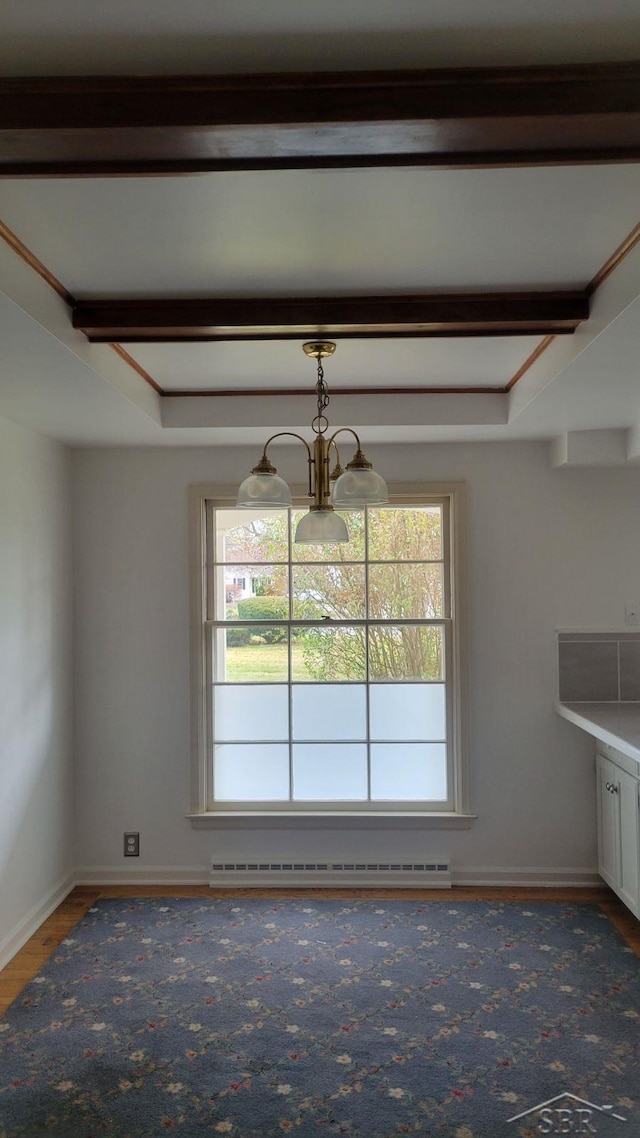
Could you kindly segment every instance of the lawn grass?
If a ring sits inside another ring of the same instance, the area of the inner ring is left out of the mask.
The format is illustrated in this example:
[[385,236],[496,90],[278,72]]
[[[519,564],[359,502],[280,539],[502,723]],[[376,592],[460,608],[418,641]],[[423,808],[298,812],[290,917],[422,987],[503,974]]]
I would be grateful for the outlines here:
[[[287,644],[276,644],[274,645],[253,645],[227,648],[226,681],[231,682],[246,682],[277,681],[288,682],[288,673]],[[305,665],[301,646],[295,643],[292,647],[292,680],[313,680]]]

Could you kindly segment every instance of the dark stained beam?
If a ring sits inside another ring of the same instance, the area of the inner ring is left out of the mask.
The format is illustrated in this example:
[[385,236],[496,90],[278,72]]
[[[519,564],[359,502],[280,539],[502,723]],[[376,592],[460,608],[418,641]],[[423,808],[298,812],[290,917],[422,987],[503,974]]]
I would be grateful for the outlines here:
[[585,291],[559,292],[438,294],[401,296],[160,300],[94,300],[77,302],[73,309],[73,326],[83,331],[92,342],[136,342],[262,340],[280,340],[328,336],[340,338],[488,336],[571,333],[589,315],[589,302]]
[[173,173],[223,170],[412,165],[447,167],[495,166],[640,161],[640,62],[543,67],[186,77],[0,78],[0,173],[13,176],[56,176]]

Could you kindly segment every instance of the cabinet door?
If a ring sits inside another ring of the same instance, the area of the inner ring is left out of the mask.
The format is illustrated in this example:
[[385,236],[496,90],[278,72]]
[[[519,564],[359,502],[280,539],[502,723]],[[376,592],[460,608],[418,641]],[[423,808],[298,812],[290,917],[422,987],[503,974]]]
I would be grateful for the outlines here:
[[617,891],[620,897],[636,916],[640,916],[640,843],[638,798],[640,783],[631,775],[620,768],[614,767],[613,783],[618,788],[611,797],[619,799],[618,807],[620,830],[619,867],[619,882]]
[[616,784],[619,769],[605,757],[598,753],[596,766],[597,772],[597,805],[598,817],[597,821],[598,839],[598,868],[601,875],[608,885],[617,893],[620,876],[620,842],[619,793],[613,793],[610,788]]

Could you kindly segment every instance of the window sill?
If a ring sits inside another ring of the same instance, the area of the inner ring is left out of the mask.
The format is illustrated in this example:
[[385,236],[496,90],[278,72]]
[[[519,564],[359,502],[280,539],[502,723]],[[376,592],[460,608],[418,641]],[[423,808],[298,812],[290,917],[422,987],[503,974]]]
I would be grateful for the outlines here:
[[472,828],[478,815],[452,812],[381,812],[371,813],[335,811],[309,812],[214,811],[199,813],[192,813],[185,815],[194,829],[300,829],[391,829],[460,830]]

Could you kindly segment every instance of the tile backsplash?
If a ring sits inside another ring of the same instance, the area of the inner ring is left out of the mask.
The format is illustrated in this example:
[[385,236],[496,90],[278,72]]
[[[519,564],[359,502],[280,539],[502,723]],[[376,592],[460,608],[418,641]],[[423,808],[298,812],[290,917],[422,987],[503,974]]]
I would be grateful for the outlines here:
[[562,632],[558,634],[559,668],[559,698],[561,702],[607,702],[640,701],[640,629],[636,632],[602,633],[575,632]]
[[640,699],[640,637],[636,640],[619,640],[620,682],[620,691],[619,700],[624,701],[634,701]]

